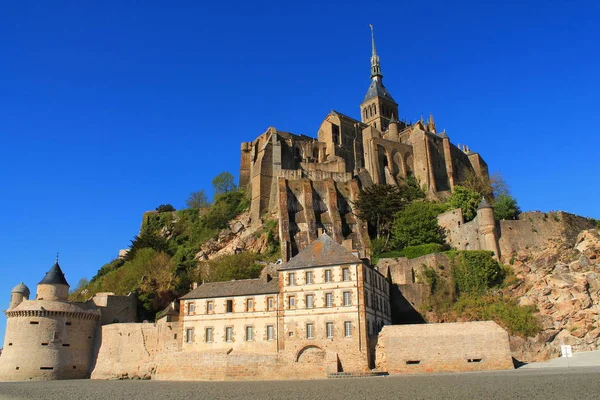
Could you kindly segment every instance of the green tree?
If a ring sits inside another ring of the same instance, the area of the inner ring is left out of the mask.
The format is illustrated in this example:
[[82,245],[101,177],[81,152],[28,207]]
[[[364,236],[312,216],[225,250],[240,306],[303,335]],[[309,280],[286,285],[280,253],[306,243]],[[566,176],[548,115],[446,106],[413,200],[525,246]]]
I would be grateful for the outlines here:
[[459,185],[455,186],[452,194],[446,204],[450,209],[461,208],[466,222],[475,218],[480,201],[481,202],[482,198],[481,194],[477,192]]
[[159,213],[166,212],[172,212],[177,210],[170,204],[160,204],[156,209]]
[[131,242],[129,250],[127,254],[124,258],[125,261],[129,261],[133,260],[136,256],[137,252],[142,249],[149,248],[153,249],[157,252],[166,252],[171,254],[168,241],[163,237],[153,232],[148,229],[143,229],[140,235],[135,236]]
[[235,191],[238,188],[234,182],[234,178],[232,174],[228,172],[222,172],[213,179],[212,184],[215,192],[215,196],[224,193]]
[[259,277],[262,269],[261,265],[257,263],[260,255],[250,252],[237,253],[239,254],[226,255],[210,260],[201,262],[198,269],[199,273],[197,279],[201,278],[208,282],[213,282],[246,279],[251,279]]
[[419,189],[411,185],[406,185],[402,186],[382,184],[376,184],[368,187],[360,191],[357,199],[354,204],[358,217],[368,222],[374,235],[378,239],[385,239],[384,249],[390,234],[391,226],[394,218],[394,214],[403,209],[414,200],[418,198],[424,197],[424,193]]
[[208,207],[209,205],[206,194],[204,190],[204,189],[199,190],[199,191],[191,193],[189,197],[186,201],[187,206],[190,208],[201,208]]
[[503,193],[495,198],[494,207],[494,217],[496,221],[503,220],[513,220],[517,219],[521,211],[519,207],[515,198],[507,194]]
[[445,236],[445,232],[439,225],[436,217],[447,209],[443,204],[418,201],[409,205],[394,216],[392,231],[394,239],[399,248],[403,248],[409,246],[414,246],[433,243],[444,244]]

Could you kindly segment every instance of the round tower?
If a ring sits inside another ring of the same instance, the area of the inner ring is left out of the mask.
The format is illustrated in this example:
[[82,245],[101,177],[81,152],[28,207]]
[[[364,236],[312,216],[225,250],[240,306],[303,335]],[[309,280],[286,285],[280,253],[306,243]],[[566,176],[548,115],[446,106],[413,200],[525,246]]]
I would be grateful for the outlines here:
[[0,381],[9,380],[38,380],[77,379],[89,377],[90,370],[94,356],[93,352],[101,313],[94,309],[87,309],[78,304],[66,301],[69,287],[59,266],[56,262],[38,286],[37,299],[28,301],[29,291],[24,284],[16,285],[11,294],[11,307],[5,312],[7,320],[3,351],[0,357]]
[[479,236],[480,246],[482,249],[494,252],[494,258],[499,259],[500,257],[496,231],[496,227],[493,210],[493,206],[489,204],[485,198],[482,198],[477,210],[477,220],[479,228]]
[[36,300],[64,301],[68,300],[69,285],[59,265],[57,260],[53,266],[39,283],[37,287],[37,291]]
[[399,131],[398,122],[394,115],[392,113],[392,116],[389,122],[387,138],[389,140],[395,141],[399,141]]
[[22,282],[14,287],[11,291],[11,298],[9,308],[9,310],[19,305],[24,300],[28,300],[30,295],[30,291],[28,287]]

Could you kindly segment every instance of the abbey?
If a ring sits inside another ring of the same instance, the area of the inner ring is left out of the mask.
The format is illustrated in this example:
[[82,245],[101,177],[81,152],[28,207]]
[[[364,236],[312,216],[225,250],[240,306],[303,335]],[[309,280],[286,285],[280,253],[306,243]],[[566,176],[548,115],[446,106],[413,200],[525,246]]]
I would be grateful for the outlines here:
[[360,104],[360,121],[336,111],[331,111],[320,126],[316,138],[284,132],[271,127],[252,142],[241,143],[240,185],[251,195],[251,217],[255,223],[260,223],[260,218],[265,212],[275,210],[279,212],[283,257],[286,261],[315,239],[321,231],[327,232],[338,242],[367,256],[370,246],[364,225],[353,216],[352,203],[361,188],[372,184],[403,184],[412,176],[427,192],[429,198],[436,199],[445,196],[470,173],[487,178],[489,168],[481,156],[467,147],[452,144],[447,133],[438,131],[432,114],[428,119],[410,123],[400,121],[399,106],[383,83],[383,77],[372,31],[371,81],[366,94]]

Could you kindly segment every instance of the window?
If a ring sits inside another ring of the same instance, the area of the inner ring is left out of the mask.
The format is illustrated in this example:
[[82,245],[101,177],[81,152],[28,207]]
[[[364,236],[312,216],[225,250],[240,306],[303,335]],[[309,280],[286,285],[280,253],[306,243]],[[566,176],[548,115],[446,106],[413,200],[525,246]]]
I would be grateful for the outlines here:
[[253,339],[253,326],[246,326],[245,333],[246,333],[245,338],[246,341],[252,341]]
[[328,339],[333,338],[334,334],[334,327],[333,322],[327,322],[326,325],[326,334]]
[[274,340],[274,326],[272,325],[267,325],[267,340],[270,340],[268,341]]
[[326,293],[326,307],[333,307],[333,293]]
[[327,283],[332,281],[332,271],[330,270],[325,270],[325,282]]
[[269,297],[268,299],[267,297],[267,310],[273,310],[274,308],[274,299],[273,297]]
[[213,328],[206,328],[205,331],[205,341],[208,343],[213,342]]
[[342,280],[345,281],[349,281],[350,279],[350,272],[349,268],[342,268]]
[[352,326],[351,321],[345,321],[344,324],[344,333],[345,337],[351,337],[352,335]]
[[289,273],[288,276],[288,282],[289,286],[294,286],[296,284],[295,279],[295,273]]
[[308,323],[307,325],[306,323],[306,338],[309,339],[313,339],[314,337],[314,326],[312,323]]
[[289,296],[288,299],[288,303],[289,309],[296,309],[295,296]]
[[233,311],[233,300],[226,300],[226,313],[232,313]]
[[370,278],[369,280],[370,276],[369,271],[365,271],[365,279],[366,283],[369,283],[370,282]]
[[306,303],[306,308],[314,308],[314,295],[310,294],[311,295],[306,295],[305,301]]
[[369,307],[369,296],[365,295],[365,303],[366,307]]
[[253,299],[247,299],[246,302],[246,311],[248,312],[252,312],[254,309],[254,304]]
[[343,305],[346,306],[350,306],[351,304],[351,292],[344,292],[343,295]]
[[334,144],[338,144],[339,140],[339,126],[334,124],[332,124],[332,141]]
[[193,303],[189,303],[188,306],[188,315],[193,315],[195,310],[195,304]]
[[207,313],[213,313],[214,307],[214,302],[212,301],[207,301]]
[[186,343],[193,343],[194,330],[193,328],[190,328],[186,329]]
[[309,284],[313,284],[313,272],[309,271],[305,273],[305,280],[307,285]]
[[226,342],[231,342],[233,338],[233,327],[226,327],[225,332],[225,338]]

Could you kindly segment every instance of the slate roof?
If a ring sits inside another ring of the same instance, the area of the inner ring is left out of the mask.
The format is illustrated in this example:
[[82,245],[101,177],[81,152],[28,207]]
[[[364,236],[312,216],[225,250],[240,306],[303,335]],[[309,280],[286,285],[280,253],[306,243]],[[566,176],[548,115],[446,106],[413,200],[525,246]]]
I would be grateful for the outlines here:
[[57,260],[52,268],[48,271],[44,278],[38,284],[60,284],[69,286],[69,285],[65,278],[64,274],[61,269]]
[[179,314],[179,304],[178,300],[173,302],[169,303],[169,305],[164,309],[158,313],[157,314],[155,319],[158,321],[160,319],[166,316],[171,315],[178,316]]
[[363,103],[372,98],[377,97],[383,97],[396,103],[392,97],[383,84],[380,79],[372,79],[371,83],[365,96]]
[[267,282],[263,279],[256,279],[236,280],[221,282],[204,283],[185,295],[180,299],[196,299],[209,298],[224,297],[278,293],[279,288],[278,279],[274,278]]
[[14,287],[11,291],[11,293],[19,293],[24,295],[25,297],[29,297],[30,293],[30,291],[28,287],[22,282],[21,283]]
[[341,265],[346,264],[362,263],[362,261],[348,250],[336,242],[327,234],[323,234],[316,240],[279,268],[279,270],[287,270],[319,266]]

